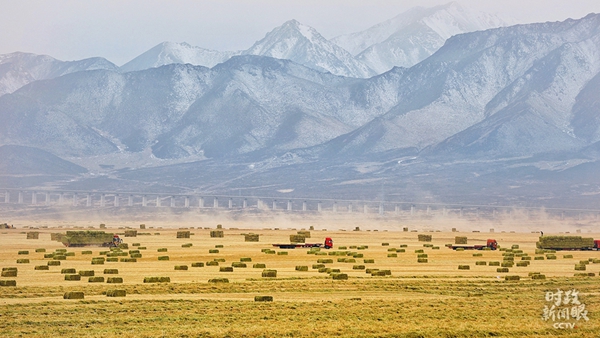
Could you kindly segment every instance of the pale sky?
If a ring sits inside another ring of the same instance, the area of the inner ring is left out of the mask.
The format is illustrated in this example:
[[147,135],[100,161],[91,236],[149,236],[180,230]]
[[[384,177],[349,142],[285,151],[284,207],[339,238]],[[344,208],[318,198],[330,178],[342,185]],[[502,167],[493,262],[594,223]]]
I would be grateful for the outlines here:
[[[415,6],[431,7],[451,2],[449,0],[226,0],[5,0],[0,0],[0,55],[18,51],[49,55],[61,60],[77,60],[97,56],[105,57],[119,66],[163,41],[186,42],[192,45],[221,51],[246,49],[274,28],[289,20],[294,19],[314,28],[327,38],[363,30],[373,25],[391,18]],[[462,6],[471,7],[522,23],[553,21],[560,21],[570,18],[580,18],[590,13],[600,13],[600,0],[457,0]]]

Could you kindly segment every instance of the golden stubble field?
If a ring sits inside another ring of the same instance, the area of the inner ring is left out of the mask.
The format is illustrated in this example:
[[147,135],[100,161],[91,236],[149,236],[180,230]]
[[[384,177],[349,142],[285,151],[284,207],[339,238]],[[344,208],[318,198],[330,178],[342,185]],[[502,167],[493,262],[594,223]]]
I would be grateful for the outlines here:
[[[209,233],[216,228],[216,223],[196,225],[192,223],[146,222],[147,229],[141,230],[137,222],[107,222],[107,232],[123,233],[126,227],[138,230],[138,237],[122,237],[129,246],[124,252],[145,246],[136,262],[108,262],[92,265],[91,260],[109,249],[99,247],[67,248],[71,256],[46,270],[35,270],[36,266],[47,265],[50,259],[43,256],[65,246],[50,239],[50,234],[70,230],[99,230],[96,222],[20,222],[16,229],[0,230],[0,267],[17,267],[18,277],[4,277],[0,280],[16,280],[17,286],[0,286],[0,335],[8,337],[46,337],[50,335],[97,337],[109,335],[124,337],[296,337],[314,336],[379,337],[486,337],[490,336],[533,337],[549,336],[600,337],[600,264],[589,262],[585,271],[575,271],[574,266],[582,260],[600,259],[599,251],[556,252],[556,259],[546,259],[547,255],[536,253],[535,246],[539,234],[507,227],[505,233],[496,225],[495,232],[472,232],[467,224],[456,223],[459,232],[437,231],[423,223],[401,224],[392,229],[389,224],[362,226],[360,231],[352,231],[353,227],[313,219],[304,223],[282,222],[261,223],[233,222],[223,223],[224,238],[211,238]],[[505,251],[454,251],[444,246],[454,242],[455,236],[467,236],[469,244],[484,244],[487,238],[495,238],[501,247],[510,249],[515,245],[532,259],[527,267],[510,267],[508,273],[500,273],[489,262],[502,262]],[[577,290],[587,318],[571,318],[571,304],[556,310],[568,308],[569,319],[543,320],[544,308],[553,306],[545,298],[546,292]],[[289,236],[312,225],[314,229],[306,242],[322,243],[325,237],[333,237],[334,248],[317,255],[304,248],[286,250],[274,248],[271,243],[289,243]],[[93,270],[96,276],[123,278],[123,284],[91,283],[84,277],[79,281],[67,281],[61,270],[67,268],[83,271]],[[313,268],[319,259],[332,259],[325,266],[348,275],[348,280],[333,280],[332,274]],[[234,267],[232,272],[220,272],[220,267],[229,267],[243,258],[252,260],[244,267]],[[262,277],[263,268],[253,268],[258,262],[277,272],[277,278]],[[81,290],[86,296],[83,300],[63,299],[64,293]],[[170,283],[144,283],[144,277],[170,277]],[[126,297],[107,297],[106,292],[113,289],[126,290]],[[391,275],[373,277],[366,269],[390,270]],[[190,238],[175,238],[182,225],[193,234]],[[244,242],[245,233],[260,234],[260,242]],[[418,249],[427,255],[428,263],[417,263]],[[255,302],[255,296],[273,296],[273,302]],[[432,242],[418,242],[418,234],[432,235]],[[26,239],[27,231],[40,231],[39,239]],[[555,328],[555,323],[574,323],[576,328]],[[571,235],[600,238],[598,233],[575,234],[573,229]],[[227,278],[230,283],[208,283],[213,278]],[[118,275],[104,275],[104,269],[118,269]],[[531,279],[533,271],[545,275],[546,279]],[[580,272],[594,273],[594,277],[573,277]],[[520,281],[506,281],[507,276],[520,276]],[[207,266],[206,262],[220,260],[219,266]],[[188,270],[174,270],[179,265],[188,265]],[[297,271],[296,266],[308,266],[308,271]],[[459,270],[458,265],[469,265],[470,270]],[[192,267],[192,263],[204,263],[204,267]],[[274,254],[263,253],[264,249],[276,250]],[[20,259],[29,259],[29,263],[16,263]],[[169,260],[159,260],[158,256],[169,256]],[[158,252],[158,248],[166,248],[168,252]],[[484,260],[487,265],[475,265]],[[438,248],[424,247],[426,243]],[[217,248],[219,253],[208,253]],[[401,231],[406,225],[408,232]]]

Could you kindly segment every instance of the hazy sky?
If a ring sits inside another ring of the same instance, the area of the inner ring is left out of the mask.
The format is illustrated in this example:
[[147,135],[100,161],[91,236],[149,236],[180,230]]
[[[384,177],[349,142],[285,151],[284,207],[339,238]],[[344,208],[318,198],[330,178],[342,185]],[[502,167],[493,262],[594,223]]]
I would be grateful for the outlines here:
[[[447,0],[217,0],[0,0],[0,55],[17,51],[49,55],[62,60],[76,60],[96,56],[105,57],[119,66],[163,41],[186,42],[199,47],[224,51],[246,49],[274,28],[291,19],[295,19],[314,28],[327,38],[362,30],[393,17],[415,6],[430,7],[451,2]],[[457,0],[461,5],[471,7],[522,23],[564,20],[568,18],[580,18],[591,12],[600,13],[600,0]]]

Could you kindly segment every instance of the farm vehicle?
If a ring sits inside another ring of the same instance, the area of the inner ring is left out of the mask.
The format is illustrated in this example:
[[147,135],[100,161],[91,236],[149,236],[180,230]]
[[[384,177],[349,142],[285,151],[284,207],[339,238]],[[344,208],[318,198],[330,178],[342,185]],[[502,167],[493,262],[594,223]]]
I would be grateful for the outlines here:
[[67,247],[84,247],[89,246],[112,247],[118,247],[122,243],[122,239],[118,235],[111,233],[107,233],[103,231],[67,231],[66,234],[60,237],[60,241]]
[[447,247],[452,249],[455,250],[461,248],[465,250],[482,250],[485,248],[490,248],[491,250],[495,250],[498,248],[498,244],[496,240],[494,239],[487,239],[487,241],[485,245],[484,244],[476,245],[452,245],[448,244]]
[[591,250],[596,251],[600,250],[600,240],[595,240],[592,238],[584,238],[580,236],[541,236],[535,246],[539,249],[551,250],[578,251],[589,251]]
[[318,248],[322,247],[326,249],[329,249],[333,247],[333,242],[332,238],[328,237],[327,237],[322,245],[322,243],[295,243],[277,244],[273,244],[274,247],[278,247],[282,249],[308,248]]

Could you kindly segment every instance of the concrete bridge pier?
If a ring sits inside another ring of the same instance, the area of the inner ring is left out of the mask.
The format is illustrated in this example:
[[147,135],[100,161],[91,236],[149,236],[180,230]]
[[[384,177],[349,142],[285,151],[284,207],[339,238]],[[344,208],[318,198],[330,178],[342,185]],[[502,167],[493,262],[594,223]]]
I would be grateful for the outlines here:
[[5,203],[9,203],[10,201],[10,193],[7,189],[7,191],[5,191],[4,200]]
[[322,203],[319,201],[317,205],[317,211],[320,212],[322,211]]
[[229,198],[228,203],[228,208],[231,209],[233,208],[233,203],[232,198]]
[[103,207],[101,208],[105,207],[105,198],[106,200],[105,194],[101,194],[100,203],[100,207]]
[[51,193],[47,192],[45,194],[45,205],[49,205],[50,203],[50,194]]
[[156,198],[156,207],[158,207],[156,208],[161,207],[161,198],[162,197],[158,196]]
[[461,207],[460,210],[460,216],[462,219],[463,216],[463,212],[464,214],[463,210],[464,212],[463,207]]
[[184,204],[185,208],[189,208],[190,204],[189,205],[190,200],[188,196],[186,196],[184,202]]
[[245,209],[247,208],[247,199],[244,199],[243,202],[242,208]]
[[204,197],[200,197],[199,200],[199,208],[204,208]]
[[59,198],[59,204],[62,205],[64,204],[64,195],[65,195],[64,193],[60,193]]
[[414,216],[415,212],[415,205],[411,205],[410,214],[412,216]]
[[429,215],[431,210],[430,206],[427,206],[426,214]]
[[120,205],[120,196],[119,194],[115,194],[114,196],[114,200],[113,204],[115,207],[119,207]]
[[90,193],[88,193],[87,196],[86,205],[87,207],[91,207],[92,205],[92,197]]
[[37,203],[37,192],[33,191],[32,194],[32,205],[38,204]]
[[133,195],[129,195],[128,198],[128,206],[131,207],[133,206]]
[[175,207],[175,200],[174,196],[171,196],[170,199],[170,207],[173,208]]
[[334,200],[332,209],[334,213],[337,212],[337,201],[336,203]]
[[395,205],[395,211],[394,209],[395,214],[399,214],[400,213],[400,209],[398,205]]
[[213,204],[213,208],[216,208],[214,209],[218,208],[218,198],[216,197],[214,197]]
[[302,206],[302,211],[307,211],[307,202],[305,201],[303,201]]
[[272,210],[276,210],[277,209],[276,202],[277,204],[276,200],[273,200],[272,205]]
[[380,203],[379,206],[379,215],[383,215],[384,213],[384,207],[383,203]]
[[77,193],[74,193],[73,196],[73,206],[76,206],[74,207],[78,206],[78,197]]
[[19,191],[18,196],[18,204],[22,204],[23,202],[23,192],[21,191]]
[[290,200],[288,200],[287,205],[287,211],[292,211],[292,201]]
[[353,209],[352,211],[353,208],[353,205],[350,203],[348,206],[348,212],[351,213],[352,213]]
[[368,208],[367,204],[364,204],[363,207],[363,213],[366,214],[368,213]]
[[147,206],[147,197],[148,196],[144,195],[142,197],[142,206],[145,207]]

